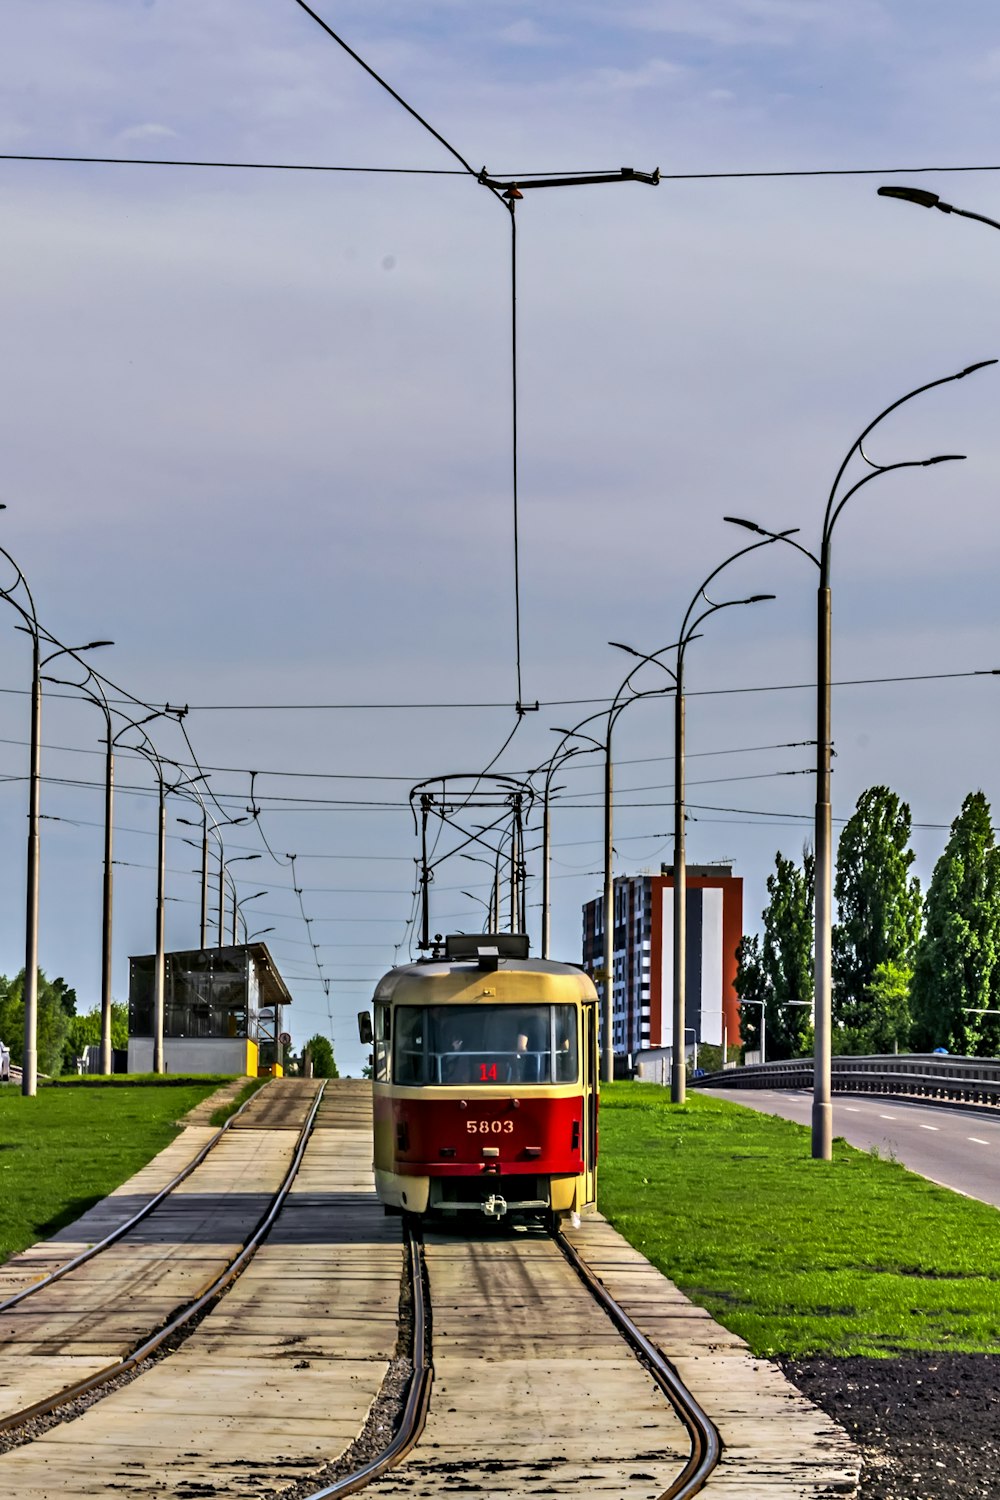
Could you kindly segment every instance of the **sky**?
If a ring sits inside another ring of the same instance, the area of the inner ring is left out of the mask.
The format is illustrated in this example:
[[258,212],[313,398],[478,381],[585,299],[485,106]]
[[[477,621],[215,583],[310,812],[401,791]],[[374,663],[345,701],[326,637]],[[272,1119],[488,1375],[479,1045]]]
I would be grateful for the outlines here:
[[[6,0],[0,15],[0,423],[0,543],[29,584],[42,626],[65,645],[112,639],[93,664],[138,700],[191,707],[184,722],[214,816],[249,819],[221,830],[250,934],[262,931],[294,998],[288,1017],[296,1047],[316,1031],[332,1035],[342,1071],[361,1069],[355,1018],[382,971],[412,954],[416,837],[407,794],[421,780],[486,768],[512,776],[542,765],[565,728],[606,707],[630,667],[612,639],[649,653],[672,642],[700,582],[748,538],[722,518],[742,514],[815,548],[833,476],[862,428],[906,391],[999,354],[1000,241],[991,227],[876,196],[881,181],[916,184],[974,212],[1000,218],[1000,36],[989,0],[650,0],[636,4],[318,0],[315,9],[472,167],[500,175],[661,169],[658,187],[630,183],[527,192],[517,209],[519,580],[522,702],[540,707],[518,718],[514,603],[510,228],[507,210],[292,0]],[[832,548],[835,829],[867,786],[888,785],[911,805],[916,870],[925,886],[965,795],[979,788],[997,802],[998,681],[997,616],[1000,367],[926,393],[880,426],[867,451],[879,464],[960,452],[966,461],[884,475],[856,495],[839,519]],[[776,851],[798,858],[810,833],[814,788],[815,569],[793,549],[775,545],[731,565],[711,598],[777,597],[711,618],[687,655],[688,861],[729,860],[743,880],[746,931],[757,930]],[[103,719],[74,689],[47,684],[44,703],[39,963],[74,986],[84,1011],[100,1000]],[[30,647],[13,607],[0,613],[0,972],[23,966]],[[656,872],[672,851],[672,707],[654,698],[623,712],[615,733],[615,873]],[[154,948],[156,785],[125,734],[117,768],[114,994],[127,999],[128,957]],[[554,779],[552,955],[579,961],[582,905],[602,888],[601,768],[581,754]],[[167,947],[198,945],[199,851],[183,843],[198,807],[176,796],[168,804]],[[436,868],[431,930],[478,928],[492,877],[456,856]],[[426,170],[435,175],[272,171],[11,160],[41,154]],[[529,925],[537,952],[541,901],[537,807],[528,832]],[[194,768],[176,725],[148,725],[160,753]]]

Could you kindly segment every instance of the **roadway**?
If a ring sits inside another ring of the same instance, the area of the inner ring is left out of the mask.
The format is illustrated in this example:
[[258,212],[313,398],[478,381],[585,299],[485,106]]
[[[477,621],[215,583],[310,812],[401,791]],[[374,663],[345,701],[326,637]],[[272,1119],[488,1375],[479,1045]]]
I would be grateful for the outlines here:
[[[934,1182],[1000,1208],[1000,1111],[867,1094],[854,1095],[836,1094],[833,1100],[833,1133],[860,1150],[874,1150]],[[812,1090],[770,1090],[702,1089],[698,1092],[810,1126],[812,1106]]]

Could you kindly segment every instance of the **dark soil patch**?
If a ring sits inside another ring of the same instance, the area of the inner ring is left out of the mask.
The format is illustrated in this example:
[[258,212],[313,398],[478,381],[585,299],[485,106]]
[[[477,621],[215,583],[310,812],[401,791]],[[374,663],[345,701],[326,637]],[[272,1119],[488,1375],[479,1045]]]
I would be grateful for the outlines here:
[[857,1357],[781,1361],[785,1374],[812,1401],[843,1427],[863,1452],[864,1464],[859,1500],[994,1500],[1000,1493],[1000,1355],[936,1354],[884,1359]]

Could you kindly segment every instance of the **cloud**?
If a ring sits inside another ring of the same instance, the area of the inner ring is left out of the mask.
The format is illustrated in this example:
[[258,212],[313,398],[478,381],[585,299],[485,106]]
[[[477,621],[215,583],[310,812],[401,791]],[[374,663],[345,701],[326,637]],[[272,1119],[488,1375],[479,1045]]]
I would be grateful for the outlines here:
[[591,86],[603,91],[608,90],[625,93],[658,88],[669,80],[674,80],[686,71],[676,64],[661,58],[651,58],[630,69],[620,68],[599,68],[593,73]]
[[724,47],[749,45],[787,48],[811,33],[869,35],[886,29],[887,20],[884,6],[856,0],[714,0],[710,5],[698,0],[673,0],[667,4],[660,2],[630,7],[621,15],[622,23],[643,30],[672,34]]
[[497,34],[499,40],[513,46],[533,48],[538,47],[550,47],[558,45],[558,38],[550,32],[544,31],[533,19],[523,18],[501,29]]
[[117,134],[116,140],[123,143],[145,141],[170,138],[174,139],[178,138],[178,132],[167,126],[154,122],[144,122],[126,127]]

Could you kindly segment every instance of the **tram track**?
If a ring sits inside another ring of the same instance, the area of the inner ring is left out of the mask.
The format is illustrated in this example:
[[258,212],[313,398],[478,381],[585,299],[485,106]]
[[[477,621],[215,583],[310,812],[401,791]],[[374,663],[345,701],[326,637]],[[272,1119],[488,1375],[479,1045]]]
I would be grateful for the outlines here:
[[604,1309],[656,1381],[688,1432],[691,1444],[690,1456],[677,1478],[660,1496],[658,1500],[688,1500],[702,1489],[722,1457],[722,1439],[714,1423],[674,1367],[638,1327],[622,1306],[607,1290],[588,1264],[564,1235],[557,1233],[554,1237],[561,1251],[596,1300]]
[[137,1211],[96,1242],[47,1274],[0,1301],[0,1316],[17,1306],[29,1297],[42,1291],[81,1266],[89,1262],[123,1238],[165,1201],[206,1159],[226,1134],[240,1119],[247,1108],[271,1085],[270,1081],[236,1109],[199,1150],[189,1163],[178,1172]]
[[[237,1253],[192,1297],[178,1304],[161,1324],[127,1353],[79,1379],[13,1411],[0,1412],[0,1452],[17,1445],[19,1431],[30,1430],[30,1440],[38,1435],[40,1420],[52,1417],[61,1422],[60,1411],[78,1416],[82,1401],[109,1387],[116,1386],[150,1360],[169,1342],[181,1337],[242,1272],[272,1228],[297,1175],[323,1096],[325,1084],[320,1085],[300,1129],[295,1148],[277,1191]],[[100,1241],[49,1274],[0,1303],[0,1347],[4,1341],[3,1316],[93,1261],[121,1242],[160,1208],[211,1154],[246,1107],[261,1096],[261,1090],[231,1116],[188,1165],[136,1213]]]
[[[435,1362],[432,1352],[418,1364],[432,1316],[430,1305],[424,1306],[421,1267],[422,1238],[409,1226],[409,1262],[414,1295],[414,1369],[393,1438],[382,1453],[321,1486],[298,1484],[292,1493],[296,1500],[329,1500],[371,1488],[372,1494],[422,1496],[461,1485],[475,1491],[487,1488],[485,1476],[490,1474],[489,1493],[522,1495],[523,1467],[532,1470],[530,1488],[534,1492],[547,1465],[544,1458],[512,1467],[502,1451],[484,1458],[492,1434],[480,1423],[452,1432],[450,1455],[443,1465],[436,1458],[423,1465],[421,1443],[429,1417],[453,1399],[445,1387],[433,1403],[431,1397]],[[651,1492],[647,1487],[652,1475],[644,1471],[652,1456],[642,1435],[637,1435],[635,1457],[622,1465],[639,1484],[626,1492],[666,1500],[689,1500],[701,1491],[721,1458],[722,1441],[714,1424],[668,1360],[603,1285],[571,1243],[558,1232],[547,1240],[539,1234],[505,1244],[506,1280],[521,1287],[525,1310],[533,1312],[547,1297],[546,1289],[532,1295],[532,1265],[539,1265],[538,1246],[547,1243],[557,1248],[592,1302],[605,1313],[642,1368],[656,1384],[688,1436],[688,1455],[667,1454],[666,1461],[673,1471],[666,1484]],[[549,1323],[534,1330],[538,1343],[559,1344],[560,1303],[551,1299]],[[477,1265],[476,1242],[450,1243],[448,1253],[469,1251],[473,1285],[483,1289],[482,1275],[492,1256]],[[565,1466],[565,1454],[550,1455],[552,1476],[557,1482]],[[542,1259],[542,1281],[552,1288],[553,1261]],[[584,1390],[573,1391],[573,1406],[587,1405]],[[590,1440],[600,1450],[603,1437],[591,1425]],[[430,1448],[440,1450],[441,1433],[430,1434]],[[445,1347],[456,1339],[453,1326],[444,1331]],[[396,1470],[411,1455],[413,1474]],[[610,1476],[605,1471],[598,1486],[603,1492]],[[469,1456],[466,1464],[459,1455],[463,1445]],[[544,1415],[538,1423],[540,1432],[546,1426]]]
[[[18,1443],[0,1456],[0,1490],[30,1500],[112,1493],[125,1495],[246,1496],[285,1490],[297,1474],[318,1472],[355,1440],[395,1359],[403,1254],[398,1227],[386,1221],[370,1187],[370,1091],[343,1080],[314,1100],[283,1183],[258,1229],[256,1254],[248,1243],[200,1298],[178,1310],[186,1325],[178,1330],[169,1321],[132,1353],[136,1368],[122,1379],[118,1360],[108,1386],[67,1406],[65,1383],[58,1408],[20,1432]],[[208,1224],[203,1242],[228,1239],[228,1225],[214,1233]],[[422,1388],[419,1370],[410,1399],[419,1403]],[[165,1279],[171,1278],[172,1257],[162,1262]],[[48,1305],[59,1290],[56,1285],[42,1301]],[[295,1081],[281,1090],[294,1096]]]
[[[799,1438],[787,1391],[767,1393],[771,1372],[746,1359],[738,1343],[683,1298],[599,1216],[562,1235],[508,1228],[472,1238],[453,1225],[404,1226],[405,1256],[397,1222],[384,1217],[370,1187],[370,1092],[342,1080],[313,1102],[311,1135],[296,1144],[297,1165],[281,1205],[273,1201],[258,1252],[228,1269],[226,1295],[205,1288],[200,1315],[194,1304],[176,1310],[194,1321],[175,1350],[167,1323],[153,1337],[171,1353],[150,1356],[127,1384],[112,1383],[76,1421],[66,1422],[66,1392],[48,1420],[59,1423],[0,1457],[0,1489],[24,1500],[85,1500],[113,1492],[134,1500],[163,1495],[328,1500],[362,1491],[381,1500],[417,1500],[461,1491],[501,1500],[582,1492],[622,1500],[682,1500],[713,1491],[717,1464],[725,1495],[806,1497],[848,1490],[827,1435],[818,1440],[814,1409],[808,1408]],[[690,1387],[691,1376],[725,1432],[726,1443]],[[777,1446],[764,1429],[779,1429]]]

